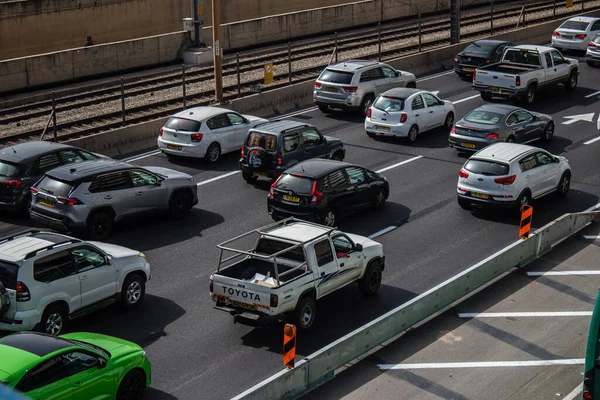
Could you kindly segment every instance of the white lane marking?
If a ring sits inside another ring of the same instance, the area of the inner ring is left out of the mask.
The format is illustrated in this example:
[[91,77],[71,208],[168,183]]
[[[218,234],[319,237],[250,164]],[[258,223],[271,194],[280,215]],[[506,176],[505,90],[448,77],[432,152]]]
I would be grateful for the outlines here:
[[429,363],[407,364],[379,364],[378,367],[383,370],[398,370],[421,369],[432,369],[455,368],[483,368],[512,367],[541,366],[564,365],[577,365],[585,363],[585,359],[557,359],[555,360],[516,361],[481,362],[466,362],[444,363]]
[[455,72],[453,71],[447,71],[449,72],[444,72],[428,76],[418,79],[417,78],[417,82],[421,82],[429,80],[438,78],[439,77],[447,75],[452,74]]
[[162,152],[158,150],[155,150],[135,156],[123,159],[122,161],[126,162],[130,162],[145,158],[150,157],[154,155],[157,155],[161,153]]
[[583,383],[580,383],[573,391],[563,398],[563,400],[575,400],[583,390]]
[[584,142],[584,145],[588,145],[600,140],[600,137],[596,137],[596,138],[590,140],[586,142]]
[[201,186],[218,180],[237,174],[241,172],[242,171],[231,171],[231,172],[203,181],[197,183],[197,186]]
[[584,113],[586,114],[582,114],[567,116],[563,116],[564,119],[568,120],[561,123],[564,125],[569,125],[579,121],[586,122],[593,122],[593,120],[595,113]]
[[377,237],[381,236],[394,230],[395,229],[397,229],[397,226],[390,226],[388,227],[383,229],[372,234],[368,236],[368,238],[373,239]]
[[592,240],[596,240],[600,239],[600,235],[583,235],[584,240],[585,239]]
[[572,312],[515,312],[493,313],[458,313],[459,318],[495,318],[518,317],[558,317],[562,316],[566,317],[585,316],[591,316],[593,311],[584,311],[578,312],[574,311]]
[[600,91],[596,91],[596,92],[586,95],[585,98],[589,98],[600,94]]
[[474,99],[481,96],[479,94],[458,100],[452,102],[452,104],[458,104],[469,100]]
[[586,271],[550,271],[546,272],[540,271],[535,271],[527,272],[527,276],[568,276],[573,275],[577,276],[596,275],[600,275],[600,270],[588,270]]
[[419,155],[419,156],[414,157],[395,164],[389,166],[376,171],[374,172],[378,173],[381,173],[397,167],[408,163],[414,161],[423,157],[424,156]]
[[290,114],[285,114],[281,116],[273,117],[271,120],[283,119],[292,117],[310,112],[315,111],[319,108],[317,106],[313,106],[306,109],[294,112],[288,113]]

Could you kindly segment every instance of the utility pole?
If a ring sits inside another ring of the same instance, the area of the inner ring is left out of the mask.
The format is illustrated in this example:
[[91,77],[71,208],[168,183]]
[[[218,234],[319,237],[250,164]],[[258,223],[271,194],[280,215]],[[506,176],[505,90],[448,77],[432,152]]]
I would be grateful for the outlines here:
[[202,30],[202,26],[204,25],[204,21],[200,19],[203,12],[203,8],[202,4],[203,0],[193,0],[194,8],[194,28],[195,34],[194,47],[200,48],[201,47],[206,47],[203,43]]
[[450,11],[451,23],[450,34],[451,44],[455,44],[460,42],[460,29],[461,11],[460,6],[461,8],[461,0],[450,0],[450,6],[451,10]]
[[222,48],[220,40],[220,4],[221,0],[212,0],[212,15],[213,37],[214,74],[215,90],[215,103],[221,103],[223,96],[222,67]]

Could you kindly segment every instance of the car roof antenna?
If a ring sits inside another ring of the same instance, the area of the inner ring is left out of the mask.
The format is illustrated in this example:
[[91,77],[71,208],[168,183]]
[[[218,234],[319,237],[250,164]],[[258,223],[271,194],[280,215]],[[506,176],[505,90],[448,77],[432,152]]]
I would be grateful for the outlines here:
[[303,165],[301,165],[302,172],[304,173],[305,171]]
[[11,147],[11,149],[12,149],[14,154],[17,154],[16,149],[15,151],[14,147]]

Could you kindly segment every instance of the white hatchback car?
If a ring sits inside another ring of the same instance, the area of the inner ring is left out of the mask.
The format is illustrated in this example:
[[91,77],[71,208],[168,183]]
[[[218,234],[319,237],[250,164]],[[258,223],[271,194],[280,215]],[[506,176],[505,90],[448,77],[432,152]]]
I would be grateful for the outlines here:
[[588,43],[587,51],[585,58],[587,64],[591,66],[595,65],[600,64],[600,34]]
[[258,117],[240,114],[234,111],[219,107],[204,106],[186,109],[172,116],[161,129],[157,140],[159,149],[167,155],[202,158],[212,163],[216,162],[222,154],[235,151],[240,151],[249,129],[261,123],[268,122],[268,120]]
[[453,126],[455,115],[454,105],[449,101],[440,99],[434,94],[424,90],[412,88],[396,88],[387,91],[378,96],[372,106],[368,109],[364,125],[366,132],[370,137],[381,136],[387,136],[406,137],[410,142],[414,142],[420,133],[437,128],[442,127],[449,132]]
[[479,151],[469,158],[460,170],[457,187],[458,203],[463,209],[482,208],[512,208],[519,210],[533,199],[539,198],[553,192],[562,197],[566,195],[569,189],[571,178],[571,169],[568,161],[565,157],[553,155],[542,149],[526,145],[502,142],[493,144]]
[[588,46],[589,41],[594,39],[600,31],[600,18],[594,17],[588,17],[578,16],[569,19],[559,26],[552,34],[552,46],[557,49],[561,50],[566,49],[586,51]]

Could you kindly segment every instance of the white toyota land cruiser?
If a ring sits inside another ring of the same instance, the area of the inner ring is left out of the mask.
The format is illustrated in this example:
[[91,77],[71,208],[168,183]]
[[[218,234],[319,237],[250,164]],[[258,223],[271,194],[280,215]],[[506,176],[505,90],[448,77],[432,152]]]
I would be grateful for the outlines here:
[[[374,295],[380,287],[385,260],[382,245],[366,237],[342,232],[334,228],[298,220],[292,217],[242,235],[218,245],[220,251],[219,266],[210,278],[210,296],[216,303],[215,308],[230,313],[240,323],[256,324],[261,320],[286,320],[290,317],[299,328],[305,330],[312,326],[316,313],[316,300],[356,281],[361,292],[366,295]],[[235,240],[247,243],[236,247],[252,250],[239,250],[227,245]]]

